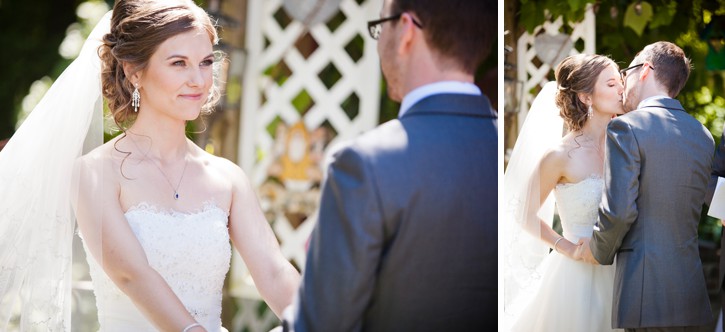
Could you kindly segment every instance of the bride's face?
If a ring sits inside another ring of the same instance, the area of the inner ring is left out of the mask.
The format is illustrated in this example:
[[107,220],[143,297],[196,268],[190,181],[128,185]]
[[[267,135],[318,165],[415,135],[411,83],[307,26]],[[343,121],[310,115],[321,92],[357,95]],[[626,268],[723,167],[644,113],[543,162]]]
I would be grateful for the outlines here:
[[139,112],[158,112],[173,118],[187,121],[196,119],[199,115],[202,107],[207,100],[213,80],[213,74],[212,67],[214,58],[212,44],[207,33],[202,30],[195,29],[170,38],[163,42],[149,60],[147,67],[140,76],[139,85],[141,99]]
[[599,76],[595,85],[592,97],[592,107],[595,112],[603,113],[609,115],[621,114],[624,112],[622,104],[622,96],[624,88],[616,65],[612,64],[602,71]]

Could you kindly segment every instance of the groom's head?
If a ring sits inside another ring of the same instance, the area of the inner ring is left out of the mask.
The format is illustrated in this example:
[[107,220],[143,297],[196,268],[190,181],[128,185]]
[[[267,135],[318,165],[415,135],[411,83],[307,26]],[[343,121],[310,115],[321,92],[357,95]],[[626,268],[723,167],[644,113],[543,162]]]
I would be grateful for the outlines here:
[[623,99],[624,107],[626,112],[635,110],[641,101],[649,97],[657,95],[666,95],[672,98],[676,97],[684,86],[689,76],[690,68],[690,61],[686,56],[683,50],[674,44],[669,42],[660,41],[647,46],[635,56],[629,67],[621,70],[625,88]]

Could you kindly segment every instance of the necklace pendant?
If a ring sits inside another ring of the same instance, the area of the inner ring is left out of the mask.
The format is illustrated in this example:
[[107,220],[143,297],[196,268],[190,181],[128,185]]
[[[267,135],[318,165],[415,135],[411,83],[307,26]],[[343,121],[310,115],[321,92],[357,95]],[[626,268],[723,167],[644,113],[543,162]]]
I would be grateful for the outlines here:
[[174,194],[174,199],[177,200],[179,199],[179,195],[176,191]]

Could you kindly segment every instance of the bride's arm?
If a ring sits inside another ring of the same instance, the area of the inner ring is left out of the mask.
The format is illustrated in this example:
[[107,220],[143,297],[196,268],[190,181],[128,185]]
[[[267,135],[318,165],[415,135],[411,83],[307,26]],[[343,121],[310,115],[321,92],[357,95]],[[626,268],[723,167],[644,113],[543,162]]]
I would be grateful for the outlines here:
[[[160,330],[178,332],[196,322],[163,278],[149,265],[144,251],[127,222],[119,202],[119,184],[109,175],[114,173],[110,161],[90,156],[85,156],[75,163],[75,173],[78,179],[77,199],[73,203],[81,234],[91,254],[110,278],[133,302],[138,309]],[[189,330],[195,332],[202,331],[204,327],[196,327]]]
[[256,287],[267,304],[278,317],[282,317],[283,310],[291,304],[300,282],[300,274],[282,254],[277,240],[271,228],[262,211],[256,195],[247,177],[238,166],[225,160],[227,171],[232,182],[233,188],[230,216],[230,236],[235,247],[239,252],[250,272]]
[[[565,151],[550,150],[543,157],[539,167],[539,179],[540,183],[539,188],[540,197],[539,206],[543,205],[545,201],[556,185],[563,176],[566,165],[569,159]],[[550,248],[554,249],[568,257],[575,260],[582,259],[577,251],[581,244],[575,244],[564,238],[552,229],[550,225],[544,221],[539,219],[540,227],[540,237]],[[538,218],[536,215],[530,217]],[[534,209],[529,209],[535,213]]]

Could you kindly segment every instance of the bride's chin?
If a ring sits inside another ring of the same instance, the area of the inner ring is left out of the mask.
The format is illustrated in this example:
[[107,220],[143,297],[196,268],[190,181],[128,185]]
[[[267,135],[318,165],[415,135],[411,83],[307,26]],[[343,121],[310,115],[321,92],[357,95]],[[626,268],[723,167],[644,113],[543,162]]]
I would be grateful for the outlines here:
[[201,114],[201,110],[197,110],[190,110],[184,111],[179,113],[178,117],[185,121],[193,121],[199,118]]

